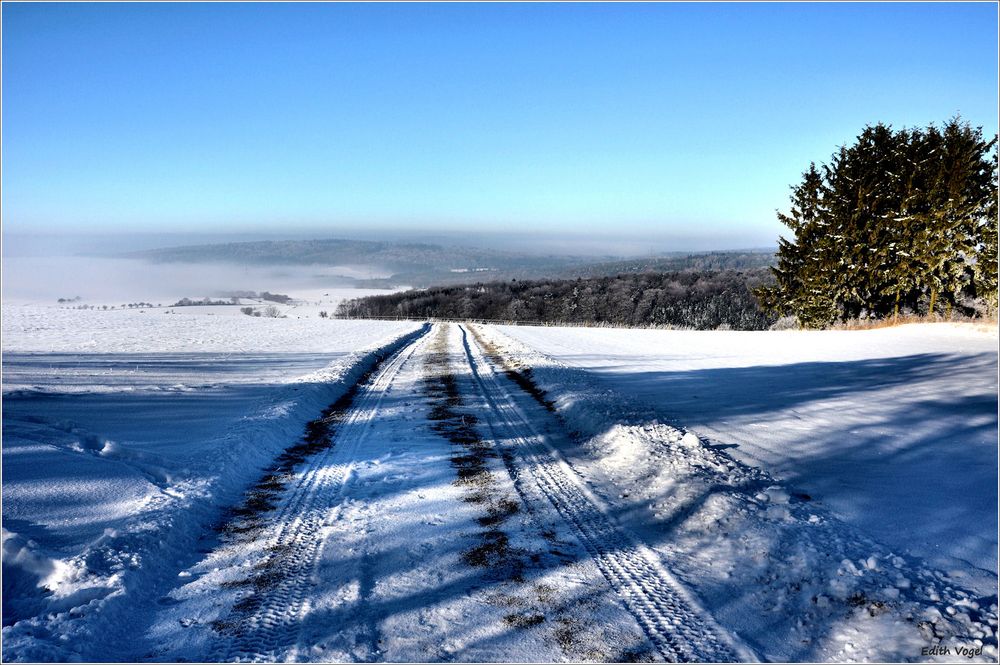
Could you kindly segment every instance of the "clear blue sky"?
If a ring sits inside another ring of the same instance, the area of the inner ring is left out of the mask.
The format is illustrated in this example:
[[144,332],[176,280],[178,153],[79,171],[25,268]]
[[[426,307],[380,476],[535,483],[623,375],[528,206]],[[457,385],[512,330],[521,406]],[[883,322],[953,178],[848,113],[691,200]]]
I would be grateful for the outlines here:
[[788,187],[812,160],[825,161],[837,145],[851,140],[867,122],[922,125],[959,113],[992,135],[997,129],[997,4],[514,4],[352,5],[334,4],[13,4],[3,4],[3,220],[5,231],[246,230],[358,227],[701,234],[771,244],[780,230],[773,211],[787,205]]

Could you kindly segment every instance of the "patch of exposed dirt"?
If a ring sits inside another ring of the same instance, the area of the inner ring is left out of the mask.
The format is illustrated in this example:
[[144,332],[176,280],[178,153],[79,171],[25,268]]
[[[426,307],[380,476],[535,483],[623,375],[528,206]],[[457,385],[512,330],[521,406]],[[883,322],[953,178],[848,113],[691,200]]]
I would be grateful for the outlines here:
[[505,624],[517,628],[529,628],[544,622],[546,618],[542,615],[537,613],[513,613],[505,616],[503,620]]

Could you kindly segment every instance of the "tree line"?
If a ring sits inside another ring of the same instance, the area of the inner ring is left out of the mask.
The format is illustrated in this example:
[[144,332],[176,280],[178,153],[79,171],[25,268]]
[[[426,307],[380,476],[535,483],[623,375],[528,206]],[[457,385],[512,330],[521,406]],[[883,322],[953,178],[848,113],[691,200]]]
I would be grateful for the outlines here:
[[692,270],[705,272],[726,270],[745,271],[774,266],[775,262],[774,250],[755,250],[739,251],[727,250],[695,254],[681,253],[671,256],[655,256],[582,265],[561,270],[559,274],[531,276],[529,278],[543,277],[564,278],[612,276],[621,274],[655,272],[684,271]]
[[625,326],[672,326],[706,329],[726,328],[752,330],[769,328],[777,317],[761,308],[751,290],[770,280],[766,270],[750,271],[681,271],[556,280],[517,280],[437,287],[359,298],[342,302],[337,309],[337,316],[353,318],[383,317],[483,319],[564,324],[609,324]]
[[852,145],[840,147],[820,168],[812,163],[792,192],[790,213],[778,213],[779,220],[792,231],[792,239],[780,238],[773,284],[756,290],[765,308],[779,315],[794,315],[804,327],[823,327],[838,320],[893,317],[902,313],[931,314],[995,315],[997,307],[997,138],[985,139],[981,130],[956,117],[939,127],[894,130],[884,123],[866,127]]

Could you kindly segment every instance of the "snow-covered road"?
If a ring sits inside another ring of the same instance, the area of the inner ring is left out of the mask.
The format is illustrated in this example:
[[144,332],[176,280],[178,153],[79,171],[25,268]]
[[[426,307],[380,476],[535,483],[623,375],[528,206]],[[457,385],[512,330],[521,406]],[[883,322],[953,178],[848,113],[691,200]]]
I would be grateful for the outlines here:
[[157,647],[143,658],[216,660],[517,661],[658,659],[713,661],[754,658],[752,652],[727,635],[667,571],[657,555],[623,527],[560,455],[545,428],[544,406],[518,398],[508,379],[497,373],[465,328],[443,325],[386,361],[350,400],[338,404],[318,422],[317,453],[295,469],[281,464],[268,471],[225,527],[220,542],[202,561],[181,575],[182,584],[163,601],[169,605],[155,620],[148,638]]

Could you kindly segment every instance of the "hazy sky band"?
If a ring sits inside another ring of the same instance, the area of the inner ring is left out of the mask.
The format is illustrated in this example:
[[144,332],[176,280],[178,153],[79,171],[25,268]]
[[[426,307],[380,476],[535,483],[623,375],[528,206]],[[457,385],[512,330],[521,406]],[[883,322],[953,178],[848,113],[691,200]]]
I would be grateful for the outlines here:
[[959,113],[992,135],[997,119],[997,5],[993,3],[887,4],[489,4],[373,5],[313,4],[108,4],[4,4],[3,9],[3,220],[5,230],[236,230],[335,225],[569,231],[697,231],[751,235],[770,245],[780,230],[773,214],[810,160],[822,160],[871,121],[920,126]]

